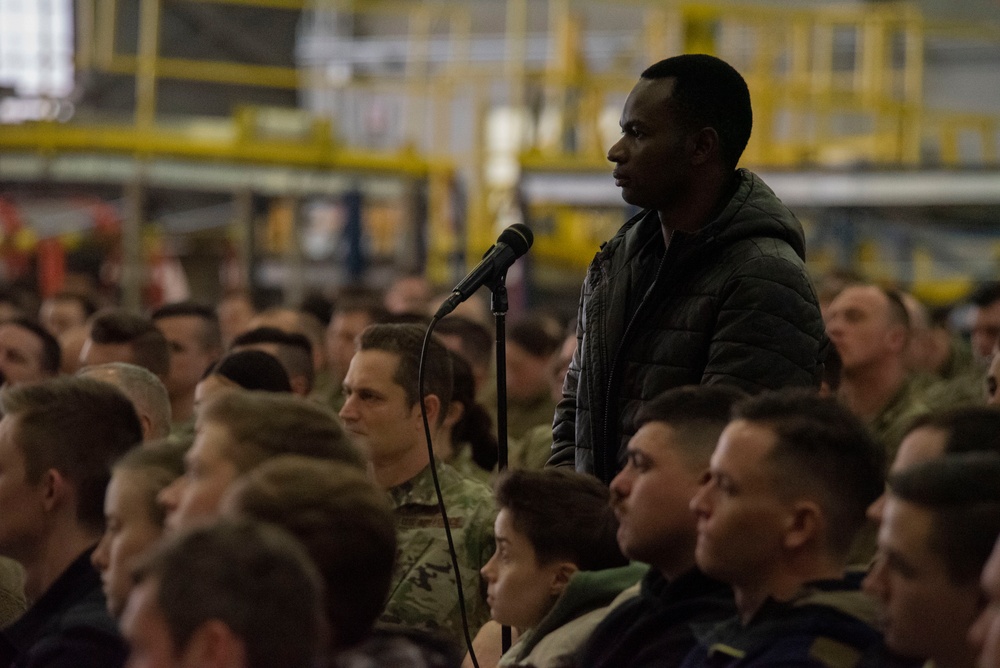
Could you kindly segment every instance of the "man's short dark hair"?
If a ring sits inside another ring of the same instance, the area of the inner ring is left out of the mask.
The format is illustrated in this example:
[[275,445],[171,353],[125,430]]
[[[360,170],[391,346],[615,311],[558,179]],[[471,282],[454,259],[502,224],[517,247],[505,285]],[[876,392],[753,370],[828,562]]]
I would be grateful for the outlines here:
[[609,490],[596,478],[573,471],[552,468],[539,471],[513,470],[502,477],[496,482],[495,493],[498,508],[507,510],[516,529],[527,537],[535,551],[539,564],[546,564],[563,559],[573,562],[581,571],[600,570],[625,565],[629,561],[621,554],[616,537],[618,523],[609,502]]
[[674,78],[674,86],[670,97],[671,103],[691,130],[712,127],[718,132],[720,143],[720,157],[727,168],[735,169],[751,135],[752,125],[752,111],[749,91],[743,77],[729,64],[715,57],[702,54],[686,54],[663,60],[647,68],[640,76],[647,79]]
[[[359,337],[359,350],[378,350],[394,354],[397,358],[397,366],[393,381],[404,390],[409,407],[418,403],[418,369],[426,328],[413,324],[374,324],[365,329]],[[448,351],[440,341],[433,338],[428,342],[424,370],[424,395],[436,395],[441,405],[439,420],[443,420],[451,400],[452,392],[452,373],[451,360]]]
[[337,315],[341,315],[349,313],[363,313],[367,315],[372,323],[383,322],[389,315],[384,306],[382,292],[366,290],[368,291],[352,291],[342,294],[334,303],[330,319]]
[[96,314],[91,322],[90,339],[96,344],[128,344],[132,350],[133,358],[132,363],[146,368],[158,376],[165,377],[169,371],[169,346],[164,336],[149,319],[122,309],[107,309]]
[[977,580],[1000,534],[1000,456],[995,453],[975,452],[956,455],[949,455],[915,465],[891,476],[889,482],[891,494],[900,499],[926,508],[934,513],[928,546],[943,559],[951,581],[957,584],[966,584]]
[[14,325],[28,331],[38,338],[43,346],[40,361],[40,367],[43,372],[53,376],[59,374],[61,361],[61,348],[57,339],[47,330],[32,319],[25,317],[17,317],[0,323]]
[[537,357],[549,357],[559,350],[563,342],[562,329],[552,319],[540,314],[528,314],[515,321],[507,330],[507,341],[517,345],[530,354]]
[[363,470],[365,465],[362,455],[347,435],[336,416],[328,409],[307,399],[287,394],[261,391],[227,392],[205,404],[199,419],[201,423],[213,422],[225,428],[234,443],[225,454],[240,473],[246,472],[268,459],[282,455],[298,455],[342,462]]
[[89,378],[66,377],[28,385],[6,388],[0,394],[0,411],[6,416],[16,420],[16,438],[25,459],[26,477],[30,483],[37,483],[48,469],[56,469],[73,483],[76,493],[78,522],[87,528],[98,531],[104,528],[103,503],[112,463],[143,439],[141,424],[131,403],[115,386]]
[[984,283],[979,286],[973,291],[969,297],[969,301],[974,305],[980,308],[984,308],[992,305],[1000,300],[1000,282],[993,281]]
[[261,464],[241,479],[228,495],[237,512],[259,521],[272,523],[288,531],[303,543],[326,582],[325,610],[331,625],[333,647],[342,649],[358,644],[367,636],[384,608],[391,581],[396,552],[396,535],[394,514],[386,496],[374,486],[363,471],[337,463],[296,456],[281,456]]
[[735,386],[719,384],[713,385],[685,386],[669,389],[643,405],[636,414],[636,429],[652,422],[666,423],[679,434],[678,444],[694,462],[701,466],[709,459],[721,433],[730,420],[733,407],[736,403],[748,397],[747,393]]
[[310,390],[315,382],[315,371],[312,358],[312,344],[306,334],[287,332],[276,327],[264,326],[247,331],[235,337],[230,345],[230,350],[257,344],[272,344],[277,346],[276,355],[288,373],[289,377],[301,376],[305,378]]
[[307,668],[312,665],[320,645],[323,624],[321,608],[322,581],[305,551],[292,536],[277,527],[240,520],[222,520],[209,526],[200,526],[167,538],[134,572],[134,583],[154,582],[157,605],[164,619],[176,653],[183,653],[201,625],[211,620],[222,621],[242,642],[246,652],[246,665],[256,668]]
[[867,507],[881,495],[884,489],[885,451],[874,440],[863,423],[835,399],[819,397],[809,390],[784,390],[762,393],[734,406],[734,418],[766,426],[775,435],[775,444],[767,459],[775,471],[776,493],[810,491],[817,494],[829,526],[827,538],[830,548],[841,556],[846,555],[857,532],[865,521]]
[[435,333],[442,335],[450,335],[457,336],[460,341],[460,352],[472,366],[487,368],[491,365],[494,348],[494,339],[492,333],[483,325],[470,319],[454,315],[448,315],[437,323],[435,327]]
[[880,288],[887,298],[889,305],[889,317],[892,322],[902,326],[908,331],[911,329],[911,318],[903,300],[902,294],[898,290]]
[[150,319],[155,323],[159,320],[174,317],[196,317],[202,322],[198,338],[202,350],[219,350],[222,346],[219,322],[215,309],[209,306],[188,301],[165,304],[152,312]]
[[220,376],[245,389],[275,392],[292,392],[287,370],[276,357],[264,351],[255,349],[245,349],[227,354],[206,371],[204,378],[214,375]]
[[926,413],[919,416],[908,427],[907,434],[919,428],[938,429],[946,434],[944,453],[957,454],[972,452],[992,452],[1000,455],[1000,412],[992,408],[976,406],[966,406],[945,411]]

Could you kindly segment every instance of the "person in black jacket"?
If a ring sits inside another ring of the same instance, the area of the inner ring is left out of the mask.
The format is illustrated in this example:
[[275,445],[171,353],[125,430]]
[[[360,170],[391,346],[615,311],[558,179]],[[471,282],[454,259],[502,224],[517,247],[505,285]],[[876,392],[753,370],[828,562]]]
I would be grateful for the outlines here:
[[89,558],[104,529],[103,501],[112,463],[143,438],[140,423],[130,401],[112,385],[88,378],[65,378],[5,390],[0,396],[3,417],[0,421],[0,548],[0,553],[21,563],[25,572],[25,593],[32,606],[0,635],[0,665],[21,668],[113,668],[124,664],[128,650],[107,610],[101,579]]
[[827,344],[816,295],[804,266],[804,235],[798,220],[754,173],[735,168],[751,134],[752,114],[748,89],[739,73],[723,61],[706,55],[684,55],[661,61],[646,70],[626,100],[621,119],[622,137],[607,153],[625,202],[645,209],[626,223],[595,257],[583,284],[578,319],[578,348],[569,370],[553,427],[554,446],[549,465],[572,465],[609,483],[623,464],[626,444],[635,431],[636,410],[659,393],[681,385],[730,383],[752,392],[789,386],[819,386]]

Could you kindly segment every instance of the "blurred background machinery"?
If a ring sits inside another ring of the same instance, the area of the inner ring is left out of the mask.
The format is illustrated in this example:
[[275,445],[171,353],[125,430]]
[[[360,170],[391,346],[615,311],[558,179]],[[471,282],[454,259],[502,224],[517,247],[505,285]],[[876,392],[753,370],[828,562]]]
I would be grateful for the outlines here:
[[598,247],[629,214],[611,180],[605,152],[618,135],[618,117],[626,95],[645,66],[679,52],[709,52],[730,61],[748,78],[756,126],[742,164],[759,172],[807,226],[812,270],[848,269],[909,288],[932,304],[958,299],[976,282],[1000,276],[1000,14],[995,0],[969,0],[956,8],[942,1],[832,3],[813,1],[707,3],[576,0],[480,0],[424,2],[401,0],[0,0],[0,259],[3,279],[35,281],[45,293],[78,281],[116,292],[127,305],[149,305],[191,294],[210,300],[229,290],[249,288],[294,304],[310,290],[328,291],[356,281],[383,284],[399,273],[422,272],[441,287],[452,285],[509,223],[524,220],[535,229],[536,243],[517,280],[539,298],[566,295],[571,309],[584,270]]

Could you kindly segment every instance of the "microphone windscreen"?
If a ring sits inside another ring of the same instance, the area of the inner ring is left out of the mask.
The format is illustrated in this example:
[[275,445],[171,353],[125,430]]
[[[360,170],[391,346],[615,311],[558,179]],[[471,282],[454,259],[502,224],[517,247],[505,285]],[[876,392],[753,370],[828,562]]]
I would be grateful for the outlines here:
[[533,243],[533,234],[531,230],[528,226],[521,223],[516,223],[503,230],[498,239],[498,243],[503,243],[511,247],[519,257],[525,254]]

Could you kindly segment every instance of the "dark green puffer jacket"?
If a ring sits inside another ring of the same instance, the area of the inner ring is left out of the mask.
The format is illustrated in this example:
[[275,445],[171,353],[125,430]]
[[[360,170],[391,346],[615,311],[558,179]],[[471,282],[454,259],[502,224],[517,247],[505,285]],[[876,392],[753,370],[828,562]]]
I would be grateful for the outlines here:
[[578,346],[564,384],[564,398],[555,413],[552,465],[575,465],[578,470],[593,473],[608,484],[623,464],[626,443],[636,430],[633,420],[640,405],[668,389],[689,384],[731,383],[752,392],[791,386],[819,386],[828,342],[814,290],[804,267],[804,235],[797,219],[756,175],[741,168],[736,193],[717,218],[693,234],[675,233],[666,254],[657,211],[645,210],[627,222],[594,258],[582,288],[578,322]]

